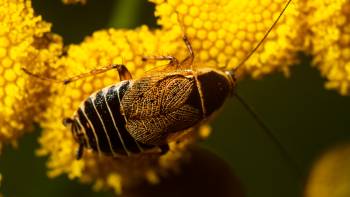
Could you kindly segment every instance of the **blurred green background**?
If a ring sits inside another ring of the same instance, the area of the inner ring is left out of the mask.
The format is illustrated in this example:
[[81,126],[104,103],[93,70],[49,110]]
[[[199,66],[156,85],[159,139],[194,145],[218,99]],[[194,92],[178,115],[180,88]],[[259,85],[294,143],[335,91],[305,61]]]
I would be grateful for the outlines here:
[[[314,160],[323,152],[337,143],[349,141],[350,137],[350,125],[348,113],[350,106],[350,100],[333,91],[324,90],[324,80],[320,76],[318,70],[310,66],[310,58],[302,56],[302,63],[293,67],[291,71],[292,75],[288,79],[280,74],[270,75],[261,80],[245,80],[239,83],[238,92],[261,116],[288,150],[296,161],[302,168],[305,177]],[[222,112],[213,123],[213,133],[207,141],[199,144],[214,153],[227,162],[240,180],[248,197],[292,197],[301,196],[304,182],[299,180],[281,155],[275,144],[271,141],[241,104],[234,99],[230,99],[226,104]],[[85,6],[75,5],[64,5],[58,0],[45,1],[41,0],[33,0],[33,5],[37,13],[42,15],[45,20],[53,23],[53,31],[63,36],[66,44],[81,42],[85,36],[89,35],[96,30],[108,27],[125,28],[132,28],[145,24],[156,28],[155,21],[153,14],[154,6],[144,0],[106,0],[102,1],[94,0],[89,0]],[[37,139],[40,134],[39,130],[33,134],[27,135],[19,141],[19,149],[6,148],[0,159],[0,171],[4,177],[0,190],[6,197],[63,196],[113,196],[112,192],[93,193],[90,186],[80,184],[76,181],[70,181],[64,176],[54,179],[47,179],[46,174],[45,158],[39,158],[34,155],[34,151],[38,146]]]

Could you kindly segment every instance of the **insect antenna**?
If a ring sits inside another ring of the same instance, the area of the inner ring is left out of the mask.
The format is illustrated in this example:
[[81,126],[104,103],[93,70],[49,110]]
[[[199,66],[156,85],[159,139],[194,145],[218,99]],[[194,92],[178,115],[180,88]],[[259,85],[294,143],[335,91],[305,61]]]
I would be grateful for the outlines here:
[[266,39],[272,30],[277,24],[280,19],[281,18],[288,7],[292,0],[288,0],[288,2],[287,2],[277,18],[267,31],[263,37],[255,47],[250,51],[248,55],[245,56],[237,66],[233,70],[235,74],[237,70],[244,65],[244,64],[257,50],[263,43]]
[[[299,165],[298,164],[286,149],[280,141],[274,134],[270,128],[265,123],[250,105],[240,96],[239,96],[236,91],[234,94],[237,99],[250,114],[264,131],[266,134],[273,142],[278,148],[279,149],[281,154],[292,167],[296,172],[297,175],[301,176],[302,174],[302,170],[301,170]],[[266,39],[272,30],[276,25],[288,7],[292,0],[288,0],[284,7],[277,18],[267,31],[263,38],[259,41],[259,42],[238,65],[238,66],[231,70],[234,76],[234,74],[238,69],[242,67],[247,60],[252,56],[263,43]]]
[[235,92],[235,96],[237,99],[242,105],[251,115],[259,125],[264,131],[269,138],[270,138],[280,151],[281,154],[292,167],[296,172],[299,176],[300,175],[302,174],[302,170],[301,170],[299,165],[298,164],[286,149],[282,144],[280,141],[268,126],[262,119],[258,114],[253,108],[253,107],[246,102],[242,97]]

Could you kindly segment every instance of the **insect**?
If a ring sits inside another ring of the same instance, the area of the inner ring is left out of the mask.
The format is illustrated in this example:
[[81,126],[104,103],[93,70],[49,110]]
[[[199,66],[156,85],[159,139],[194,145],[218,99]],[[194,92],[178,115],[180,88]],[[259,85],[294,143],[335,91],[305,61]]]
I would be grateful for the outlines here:
[[[195,56],[190,42],[185,33],[183,33],[183,39],[189,54],[184,60],[180,61],[172,56],[156,56],[144,57],[143,60],[166,60],[170,62],[167,66],[176,68],[172,71],[155,73],[134,80],[127,68],[121,64],[114,64],[72,77],[62,81],[66,84],[84,77],[98,74],[113,69],[117,70],[121,81],[97,91],[83,101],[72,117],[63,119],[64,125],[70,127],[75,140],[79,145],[77,152],[77,159],[82,158],[85,147],[102,154],[116,156],[126,156],[143,153],[159,147],[161,155],[169,150],[168,143],[187,129],[194,127],[207,119],[224,104],[225,100],[231,96],[236,95],[235,90],[236,85],[235,72],[260,46],[281,17],[291,1],[289,0],[274,23],[267,32],[263,38],[235,69],[224,71],[212,68],[202,68],[192,69],[193,61]],[[26,73],[39,78],[43,78],[24,69]],[[238,97],[237,98],[246,106],[248,110],[253,111]],[[185,66],[192,66],[187,69],[176,69]],[[264,128],[264,124],[260,122],[260,123]]]
[[[186,70],[178,70],[168,73],[159,73],[148,75],[136,80],[133,80],[130,73],[124,65],[115,64],[94,72],[101,72],[110,69],[117,69],[122,82],[101,89],[89,96],[80,106],[73,116],[64,120],[64,124],[70,127],[75,139],[79,144],[79,148],[77,158],[81,158],[84,148],[91,148],[96,151],[104,154],[116,156],[142,153],[143,151],[157,147],[161,148],[161,153],[168,151],[168,141],[173,138],[183,131],[196,125],[205,119],[222,106],[227,97],[233,93],[236,82],[232,72],[224,72],[214,69],[202,68],[195,71],[190,69]],[[184,36],[184,40],[189,52],[189,56],[180,62],[176,58],[171,56],[149,57],[144,57],[145,61],[150,58],[163,60],[170,60],[170,66],[178,67],[184,64],[192,64],[194,54],[188,38]],[[66,84],[84,76],[79,76],[65,80]]]

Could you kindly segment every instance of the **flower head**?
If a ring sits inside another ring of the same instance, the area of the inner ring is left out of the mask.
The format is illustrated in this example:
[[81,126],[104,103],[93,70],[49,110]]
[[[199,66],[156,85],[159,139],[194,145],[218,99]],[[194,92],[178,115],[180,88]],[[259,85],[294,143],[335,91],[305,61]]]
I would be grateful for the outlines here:
[[349,94],[350,86],[350,9],[350,2],[346,0],[330,0],[316,1],[312,0],[310,1],[306,1],[304,7],[306,15],[306,20],[309,27],[306,36],[306,46],[305,51],[310,53],[314,56],[313,63],[321,70],[321,74],[329,80],[326,83],[326,88],[331,89],[337,89],[342,95]]
[[[183,26],[193,45],[197,58],[197,64],[201,66],[205,65],[210,66],[226,68],[227,69],[236,67],[253,49],[262,39],[268,30],[275,21],[285,5],[286,1],[282,0],[277,1],[269,0],[243,1],[213,0],[204,2],[195,0],[191,1],[181,0],[163,1],[165,0],[150,0],[156,3],[156,14],[159,18],[158,23],[162,26],[165,31],[169,31],[176,35],[181,36],[181,28],[179,28],[179,19]],[[289,74],[289,66],[296,62],[295,52],[300,49],[301,40],[299,36],[300,28],[298,24],[299,13],[296,6],[290,5],[284,15],[269,35],[265,42],[243,66],[244,71],[254,77],[259,77],[277,70]]]
[[34,72],[40,72],[44,73],[48,65],[55,61],[62,48],[60,36],[50,34],[50,24],[43,21],[40,16],[35,16],[30,1],[21,0],[9,1],[2,0],[0,8],[0,60],[1,64],[0,69],[0,104],[1,108],[0,115],[0,149],[3,143],[13,142],[26,131],[30,131],[34,118],[38,116],[45,106],[45,99],[48,95],[48,86],[33,78],[25,74],[21,69],[23,67]]

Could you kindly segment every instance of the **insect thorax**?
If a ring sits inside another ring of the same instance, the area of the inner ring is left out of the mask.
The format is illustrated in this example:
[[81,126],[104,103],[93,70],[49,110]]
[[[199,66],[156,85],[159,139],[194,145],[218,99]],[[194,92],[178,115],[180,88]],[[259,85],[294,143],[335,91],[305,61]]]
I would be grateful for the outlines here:
[[199,93],[200,93],[204,109],[204,113],[206,117],[210,116],[210,115],[221,107],[225,101],[232,93],[235,87],[235,82],[231,74],[227,73],[214,69],[203,68],[205,69],[199,69],[197,73],[198,84],[199,88]]

